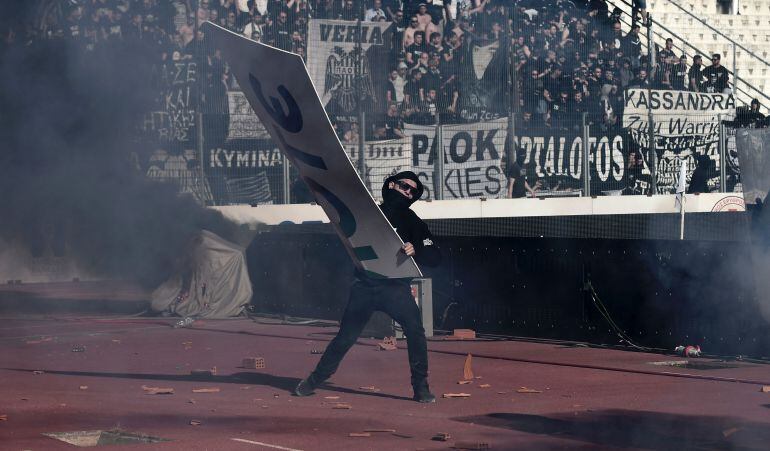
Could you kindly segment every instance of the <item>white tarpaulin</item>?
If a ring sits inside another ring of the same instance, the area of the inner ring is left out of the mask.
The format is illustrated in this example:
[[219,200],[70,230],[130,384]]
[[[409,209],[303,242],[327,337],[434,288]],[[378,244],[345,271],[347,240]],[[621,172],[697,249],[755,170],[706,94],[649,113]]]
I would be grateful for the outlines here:
[[247,268],[243,247],[228,241],[211,232],[203,230],[193,252],[192,266],[186,274],[179,274],[166,281],[152,293],[152,309],[156,311],[166,311],[185,317],[190,316],[204,318],[224,318],[238,316],[250,301],[252,296],[252,288]]

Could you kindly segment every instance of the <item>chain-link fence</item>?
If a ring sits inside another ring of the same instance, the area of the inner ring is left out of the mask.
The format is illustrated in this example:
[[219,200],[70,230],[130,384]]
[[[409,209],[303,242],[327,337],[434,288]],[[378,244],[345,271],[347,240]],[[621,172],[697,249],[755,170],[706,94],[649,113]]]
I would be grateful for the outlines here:
[[[174,183],[207,205],[311,202],[312,196],[255,116],[221,54],[199,28],[207,20],[245,37],[301,55],[338,137],[370,191],[379,200],[382,179],[405,168],[417,172],[426,186],[425,199],[489,198],[663,194],[674,192],[681,163],[686,163],[690,191],[740,191],[740,172],[734,145],[734,126],[741,126],[732,94],[693,88],[710,82],[702,76],[694,85],[690,67],[660,49],[650,56],[641,41],[648,28],[599,2],[549,1],[400,1],[298,0],[255,2],[216,0],[155,2],[123,1],[117,8],[82,5],[72,8],[47,8],[64,22],[64,38],[98,42],[103,34],[130,42],[155,62],[156,105],[139,121],[137,140],[145,151],[137,152],[135,164],[151,178]],[[81,23],[89,14],[101,17],[96,29],[85,26],[73,36],[73,23]]]

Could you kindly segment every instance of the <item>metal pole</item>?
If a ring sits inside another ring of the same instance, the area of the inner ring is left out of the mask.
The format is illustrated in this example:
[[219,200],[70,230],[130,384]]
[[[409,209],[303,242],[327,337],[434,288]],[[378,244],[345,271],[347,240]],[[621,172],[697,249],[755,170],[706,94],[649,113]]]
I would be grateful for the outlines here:
[[283,160],[282,177],[283,194],[282,203],[285,204],[291,204],[291,185],[290,178],[291,180],[290,164],[289,159],[284,155],[282,155]]
[[[507,35],[508,54],[507,58],[508,64],[508,71],[507,75],[508,79],[509,98],[508,107],[508,130],[506,138],[508,142],[508,153],[506,156],[508,168],[518,159],[518,154],[515,143],[515,115],[518,102],[518,94],[515,65],[513,54],[512,35]],[[512,22],[515,22],[515,14],[516,8],[512,7],[508,7],[509,14],[512,15]]]
[[439,117],[437,113],[436,124],[436,131],[434,144],[436,149],[434,163],[434,172],[433,176],[434,180],[434,189],[435,193],[434,200],[444,200],[444,160],[443,137],[443,132]]
[[733,71],[732,69],[733,75],[733,87],[732,91],[734,96],[737,96],[738,78],[737,66],[736,61],[736,46],[734,42],[732,45],[732,61]]
[[362,91],[363,81],[363,54],[361,42],[362,30],[362,19],[364,2],[360,2],[359,13],[357,21],[357,34],[356,47],[358,54],[356,69],[356,84],[357,106],[359,132],[358,143],[358,154],[359,152],[358,168],[361,179],[365,181],[366,175],[365,146],[365,119],[363,107],[364,96]]
[[[655,134],[652,110],[648,102],[648,150],[649,166],[651,177],[651,194],[657,194],[657,157],[655,141]],[[649,67],[648,76],[647,99],[651,98],[652,87],[650,80],[655,69],[655,47],[652,35],[652,27],[648,26],[647,32],[648,44],[648,57]],[[651,15],[648,14],[648,24],[651,24]]]
[[720,192],[726,192],[726,139],[725,126],[722,122],[722,117],[721,113],[718,117],[718,147],[720,162]]
[[587,120],[588,112],[583,112],[581,116],[582,126],[581,130],[582,132],[583,149],[582,168],[583,190],[586,197],[591,196],[590,187],[590,143],[589,130]]

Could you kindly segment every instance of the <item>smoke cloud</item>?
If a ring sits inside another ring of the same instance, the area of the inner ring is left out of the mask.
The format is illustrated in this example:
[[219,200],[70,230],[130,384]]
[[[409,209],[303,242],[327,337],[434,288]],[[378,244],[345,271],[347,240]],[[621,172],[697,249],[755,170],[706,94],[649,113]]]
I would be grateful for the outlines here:
[[0,51],[0,142],[3,148],[0,157],[0,243],[24,248],[34,256],[48,254],[73,257],[78,265],[96,276],[137,280],[147,287],[155,286],[187,263],[187,249],[203,227],[230,238],[235,230],[219,213],[203,208],[191,198],[179,196],[175,187],[147,180],[132,161],[131,153],[146,152],[133,138],[138,118],[149,109],[157,90],[153,89],[153,63],[148,54],[122,43],[86,52],[75,42],[64,40],[41,40],[37,42],[4,45]]

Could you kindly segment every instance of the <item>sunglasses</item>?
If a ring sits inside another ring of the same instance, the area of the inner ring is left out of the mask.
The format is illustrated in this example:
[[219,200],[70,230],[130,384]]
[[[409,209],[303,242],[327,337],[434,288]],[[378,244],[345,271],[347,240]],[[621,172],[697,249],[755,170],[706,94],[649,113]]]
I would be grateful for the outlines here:
[[407,193],[412,193],[410,194],[416,195],[418,190],[417,188],[412,186],[405,182],[398,180],[400,181],[395,181],[395,184],[402,190]]

